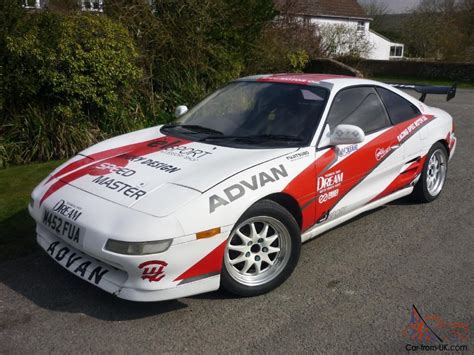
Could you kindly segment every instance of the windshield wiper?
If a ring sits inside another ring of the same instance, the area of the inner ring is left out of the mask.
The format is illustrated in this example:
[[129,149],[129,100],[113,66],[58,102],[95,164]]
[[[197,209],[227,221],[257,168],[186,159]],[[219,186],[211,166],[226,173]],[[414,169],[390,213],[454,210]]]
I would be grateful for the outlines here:
[[223,133],[217,130],[210,128],[198,125],[175,124],[167,124],[169,125],[165,125],[161,128],[165,129],[176,128],[182,128],[186,130],[190,131],[194,133],[199,133],[214,134],[223,135]]
[[240,136],[232,135],[228,135],[210,136],[202,138],[200,141],[215,140],[227,140],[225,139],[233,140],[237,140],[246,142],[250,142],[254,143],[272,141],[280,141],[284,142],[286,141],[297,142],[301,142],[304,140],[298,137],[286,135],[266,134],[258,134],[260,135]]

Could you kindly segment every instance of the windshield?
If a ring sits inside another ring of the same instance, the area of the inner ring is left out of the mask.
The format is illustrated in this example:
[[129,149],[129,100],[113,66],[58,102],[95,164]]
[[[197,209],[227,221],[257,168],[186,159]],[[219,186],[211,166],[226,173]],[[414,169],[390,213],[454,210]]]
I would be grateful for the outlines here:
[[240,146],[252,146],[285,147],[304,146],[309,144],[318,124],[327,101],[328,90],[320,87],[274,83],[237,81],[231,83],[215,92],[173,123],[162,127],[162,132],[183,136],[189,139],[221,145]]

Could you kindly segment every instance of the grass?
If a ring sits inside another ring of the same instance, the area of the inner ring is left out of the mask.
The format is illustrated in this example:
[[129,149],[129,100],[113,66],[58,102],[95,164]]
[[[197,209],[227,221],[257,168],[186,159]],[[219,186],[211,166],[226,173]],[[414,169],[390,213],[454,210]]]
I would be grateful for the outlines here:
[[33,220],[29,215],[27,207],[30,200],[30,195],[35,186],[55,168],[62,162],[60,161],[50,161],[52,162],[11,167],[4,169],[0,169],[0,262],[28,255],[36,249],[35,230],[35,224]]
[[[431,85],[450,86],[454,83],[454,81],[438,80],[424,79],[420,78],[408,77],[386,76],[375,76],[369,78],[371,79],[383,82],[387,82],[410,83],[418,83]],[[458,82],[458,88],[470,89],[474,89],[474,82]]]

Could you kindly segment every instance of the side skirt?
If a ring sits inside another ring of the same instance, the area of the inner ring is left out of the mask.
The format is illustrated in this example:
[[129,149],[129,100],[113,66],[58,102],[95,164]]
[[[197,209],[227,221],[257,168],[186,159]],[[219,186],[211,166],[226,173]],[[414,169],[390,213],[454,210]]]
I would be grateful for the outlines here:
[[374,201],[355,210],[346,214],[336,218],[322,225],[316,225],[302,234],[302,242],[305,242],[347,221],[364,212],[377,208],[394,200],[401,198],[410,194],[413,190],[413,186],[398,191],[390,195],[384,197],[378,200]]

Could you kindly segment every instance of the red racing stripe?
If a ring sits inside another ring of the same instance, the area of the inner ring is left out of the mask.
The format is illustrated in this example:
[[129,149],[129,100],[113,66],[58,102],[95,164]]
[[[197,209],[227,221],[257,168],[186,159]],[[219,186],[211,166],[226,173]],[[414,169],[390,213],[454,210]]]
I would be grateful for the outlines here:
[[208,254],[188,269],[173,281],[178,281],[195,277],[209,274],[213,274],[221,272],[224,253],[225,248],[227,240],[224,240],[221,244],[214,249]]
[[[129,160],[123,155],[128,154],[139,156],[144,156],[158,151],[164,149],[186,144],[192,141],[165,136],[160,138],[146,141],[108,150],[90,155],[90,157],[74,162],[55,174],[55,177],[62,176],[59,180],[52,184],[41,198],[40,205],[51,195],[66,185],[79,178],[88,175],[96,176],[109,174],[112,172],[96,168],[106,162],[111,163],[117,166],[124,167],[128,164]],[[90,162],[91,157],[97,160],[94,163],[77,170],[74,170]],[[71,171],[72,173],[66,174]]]
[[[424,126],[435,117],[431,115],[421,115],[392,127],[369,142],[345,159],[326,169],[329,158],[335,156],[334,148],[330,148],[323,156],[316,161],[290,182],[284,190],[297,199],[303,211],[303,231],[313,225],[329,212],[348,193],[363,180],[380,164],[392,153],[391,146],[395,144],[402,144],[411,137],[417,131]],[[325,190],[317,191],[317,184],[315,180],[321,177],[329,177],[340,176],[341,173],[345,181],[337,187],[338,191],[337,197],[318,203],[318,195]],[[313,193],[312,197],[308,197],[311,189],[313,189]]]
[[302,208],[303,220],[302,225],[302,229],[305,230],[314,223],[315,213],[314,208],[304,208],[307,206],[312,204],[316,195],[316,181],[315,176],[319,175],[320,172],[327,168],[336,161],[337,156],[334,148],[327,150],[323,155],[313,162],[287,185],[283,191],[283,192],[295,197],[297,201]]
[[426,156],[414,162],[405,170],[401,173],[378,195],[372,199],[369,203],[370,203],[393,193],[406,187],[420,174],[425,162]]

